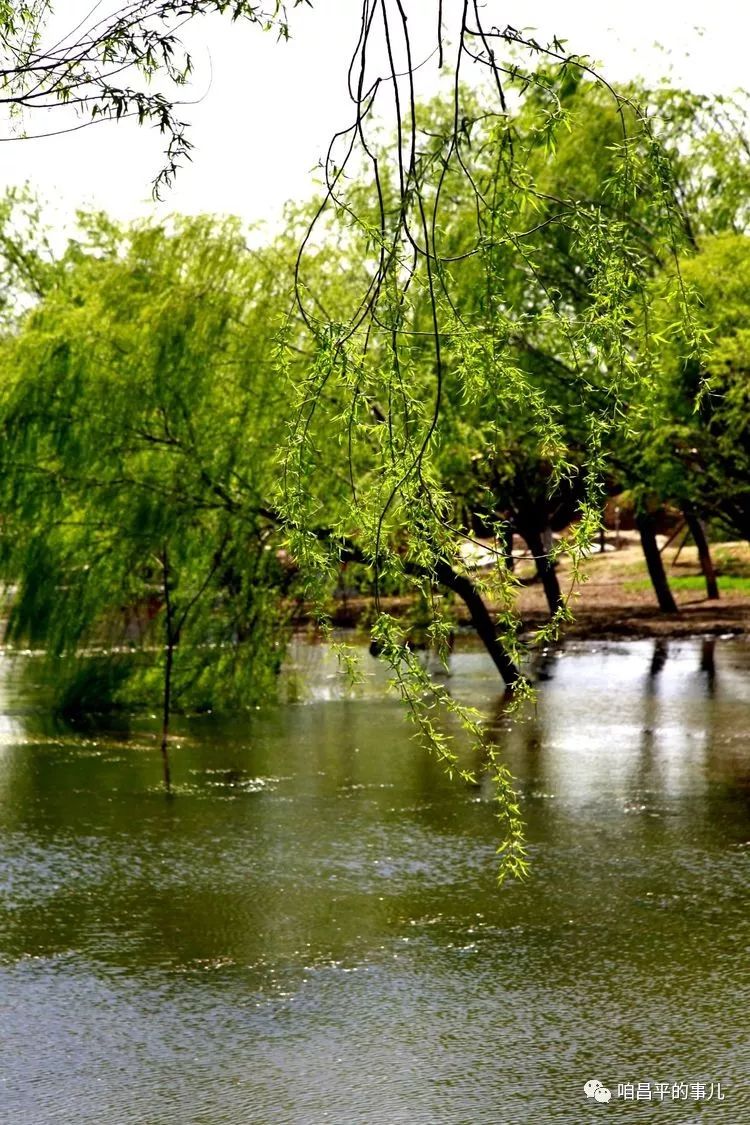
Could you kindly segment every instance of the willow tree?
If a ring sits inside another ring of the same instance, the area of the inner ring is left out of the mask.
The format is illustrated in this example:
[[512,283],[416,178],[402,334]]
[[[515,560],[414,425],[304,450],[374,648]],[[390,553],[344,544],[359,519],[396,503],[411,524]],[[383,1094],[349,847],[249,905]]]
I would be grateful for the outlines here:
[[279,299],[279,276],[262,256],[248,253],[237,223],[181,220],[171,230],[145,225],[122,231],[101,217],[92,218],[87,236],[73,243],[58,264],[56,283],[2,345],[2,470],[0,490],[3,518],[2,563],[5,580],[17,585],[8,623],[9,636],[43,644],[50,655],[92,656],[112,695],[152,705],[162,695],[165,779],[169,785],[167,739],[171,706],[208,707],[252,704],[268,693],[283,655],[284,617],[279,590],[288,580],[278,560],[277,526],[264,507],[274,479],[274,452],[282,436],[285,391],[272,368],[273,334]]
[[[666,422],[664,396],[658,411],[643,395],[656,392],[662,376],[646,331],[643,341],[631,330],[636,323],[647,329],[659,286],[647,280],[661,276],[677,300],[669,300],[673,325],[686,329],[677,334],[680,352],[696,371],[696,388],[703,385],[705,369],[699,361],[700,339],[711,321],[697,308],[687,317],[685,297],[674,263],[675,249],[693,255],[707,231],[744,229],[750,197],[750,158],[738,114],[742,103],[702,98],[684,90],[633,84],[623,90],[634,161],[647,162],[654,148],[649,133],[638,132],[633,102],[651,112],[671,182],[641,174],[637,195],[624,204],[612,196],[609,185],[617,179],[621,123],[617,107],[606,90],[581,71],[568,71],[554,86],[567,120],[551,152],[538,131],[537,94],[516,112],[516,140],[523,139],[533,180],[543,198],[535,202],[536,216],[524,238],[524,257],[509,239],[494,249],[494,266],[502,281],[504,305],[517,309],[505,346],[525,372],[528,386],[546,402],[557,423],[561,456],[568,468],[556,477],[545,449],[550,429],[533,425],[533,401],[523,395],[511,404],[457,401],[453,411],[460,440],[450,440],[445,429],[439,460],[447,466],[449,483],[471,499],[467,510],[486,528],[509,517],[534,553],[552,610],[561,600],[560,588],[543,547],[544,526],[568,524],[584,489],[589,419],[611,409],[599,352],[581,349],[573,360],[567,337],[568,318],[539,318],[553,294],[556,307],[579,319],[588,316],[595,295],[589,285],[590,262],[580,222],[561,214],[561,199],[575,201],[582,212],[620,213],[622,253],[635,266],[623,274],[618,298],[630,305],[629,348],[640,353],[640,370],[649,377],[637,379],[618,405],[627,424],[617,424],[602,451],[603,477],[612,489],[629,488],[636,501],[644,549],[662,609],[676,611],[655,541],[650,511],[652,505],[679,502],[701,543],[699,481],[695,474],[689,489],[669,442],[653,443],[654,416]],[[451,268],[454,299],[464,318],[485,312],[488,292],[475,259],[466,259]],[[451,190],[443,207],[444,237],[452,236],[456,256],[462,252],[461,234],[472,221],[472,200]],[[476,113],[475,150],[492,155],[481,143],[483,121]],[[505,178],[492,191],[512,199],[515,186]],[[694,270],[681,270],[690,289]],[[664,187],[674,203],[665,212]]]
[[656,377],[645,391],[653,425],[640,444],[641,473],[664,499],[712,519],[732,536],[750,540],[750,330],[746,297],[750,283],[750,238],[747,233],[727,233],[699,238],[698,251],[685,256],[681,264],[682,276],[698,297],[697,319],[707,338],[701,356],[686,360],[685,340],[676,317],[669,279],[655,282],[652,316],[655,329],[650,351]]

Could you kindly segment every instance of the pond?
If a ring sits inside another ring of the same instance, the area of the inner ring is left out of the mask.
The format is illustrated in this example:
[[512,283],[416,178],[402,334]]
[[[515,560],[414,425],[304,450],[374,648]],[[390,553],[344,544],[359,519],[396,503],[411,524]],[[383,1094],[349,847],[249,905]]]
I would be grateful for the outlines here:
[[[364,686],[348,691],[324,647],[294,646],[286,700],[229,723],[210,717],[183,723],[174,755],[175,798],[164,798],[157,744],[148,732],[82,734],[52,728],[43,711],[44,687],[33,657],[2,658],[0,746],[0,997],[3,1037],[0,1083],[1,1120],[18,1125],[321,1125],[492,1125],[589,1121],[601,1116],[648,1121],[750,1122],[748,863],[750,854],[750,645],[736,639],[571,644],[541,661],[538,704],[526,721],[512,725],[503,714],[494,670],[482,653],[454,653],[447,685],[458,698],[489,710],[521,791],[533,862],[528,883],[496,886],[497,825],[487,791],[449,780],[415,743],[399,704],[385,693],[385,676],[366,654]],[[595,1079],[612,1092],[609,1106],[585,1096],[585,1082]]]

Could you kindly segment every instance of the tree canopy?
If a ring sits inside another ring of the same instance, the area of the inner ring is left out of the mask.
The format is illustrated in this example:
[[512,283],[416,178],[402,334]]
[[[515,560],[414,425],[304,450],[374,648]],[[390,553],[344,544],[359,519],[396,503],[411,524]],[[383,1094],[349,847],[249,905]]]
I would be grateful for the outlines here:
[[281,544],[265,508],[272,489],[275,453],[281,440],[286,391],[272,370],[273,330],[281,288],[267,258],[248,253],[237,223],[182,219],[171,230],[145,225],[123,232],[102,217],[92,216],[85,240],[73,242],[57,265],[56,278],[44,300],[25,317],[22,332],[3,341],[3,572],[18,585],[9,620],[9,635],[44,644],[52,654],[107,652],[106,672],[132,698],[149,702],[163,675],[163,652],[169,661],[169,705],[204,707],[251,705],[268,692],[284,650],[281,587],[289,582],[276,554]]
[[719,522],[729,533],[741,538],[750,539],[750,386],[748,380],[750,330],[747,301],[750,278],[750,241],[747,234],[725,233],[700,239],[698,251],[685,258],[680,265],[683,280],[695,296],[697,321],[704,334],[704,345],[698,357],[686,348],[683,331],[668,295],[654,302],[653,319],[660,337],[654,359],[660,368],[647,397],[653,421],[653,431],[643,448],[644,470],[664,499],[690,505]]

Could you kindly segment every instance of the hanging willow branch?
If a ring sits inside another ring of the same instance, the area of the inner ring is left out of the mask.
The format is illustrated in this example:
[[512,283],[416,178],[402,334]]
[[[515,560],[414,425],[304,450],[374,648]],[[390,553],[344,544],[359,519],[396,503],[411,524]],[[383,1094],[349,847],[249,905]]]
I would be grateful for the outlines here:
[[[347,76],[354,121],[334,137],[324,163],[325,189],[301,243],[295,271],[296,308],[317,345],[315,360],[301,386],[285,456],[279,502],[299,561],[319,570],[336,566],[346,543],[356,538],[374,571],[380,649],[393,669],[395,685],[419,714],[417,726],[443,762],[447,759],[443,737],[426,711],[437,703],[455,712],[477,737],[475,717],[426,683],[396,624],[381,611],[380,594],[385,576],[427,572],[437,584],[441,567],[449,566],[508,607],[515,587],[499,550],[493,577],[481,583],[460,557],[460,543],[471,537],[440,467],[441,448],[465,405],[481,420],[484,448],[502,450],[502,421],[514,417],[532,436],[549,469],[549,487],[580,478],[577,522],[556,551],[572,558],[574,581],[601,519],[603,470],[608,446],[627,422],[627,401],[649,371],[636,337],[634,310],[656,265],[675,259],[690,232],[671,169],[646,110],[605,80],[585,57],[569,53],[560,39],[544,44],[517,28],[493,26],[478,0],[436,5],[434,40],[416,50],[406,0],[362,0],[359,36]],[[548,164],[571,124],[570,105],[576,91],[587,91],[613,123],[609,177],[592,199],[549,181]],[[578,460],[572,460],[560,419],[560,401],[535,379],[529,356],[552,355],[557,381],[564,372],[568,397],[584,417]],[[346,442],[350,487],[333,498],[317,485],[332,424]],[[499,640],[512,660],[523,658],[515,615],[507,612]],[[553,640],[569,617],[572,588],[535,642]],[[420,98],[417,82],[431,71],[443,72],[437,98]],[[558,239],[563,285],[545,260],[545,240]],[[523,871],[523,855],[517,837],[506,851],[506,870]],[[322,515],[331,530],[326,553],[314,531]],[[325,246],[340,246],[333,266]],[[516,694],[529,691],[521,676]]]
[[[165,137],[165,162],[155,178],[153,188],[155,196],[171,184],[180,165],[189,159],[192,146],[174,91],[184,87],[192,72],[193,62],[179,37],[186,24],[196,17],[216,13],[245,20],[288,37],[286,10],[280,0],[270,0],[266,6],[253,0],[132,0],[101,17],[96,3],[82,20],[55,40],[48,42],[47,25],[53,6],[49,0],[37,0],[31,3],[0,3],[0,104],[8,107],[17,119],[17,130],[2,140],[39,138],[84,128],[97,121],[129,119],[154,127]],[[73,124],[60,124],[49,130],[36,128],[33,118],[36,111],[66,106],[74,111]],[[149,84],[158,79],[166,80],[165,90],[152,89]]]

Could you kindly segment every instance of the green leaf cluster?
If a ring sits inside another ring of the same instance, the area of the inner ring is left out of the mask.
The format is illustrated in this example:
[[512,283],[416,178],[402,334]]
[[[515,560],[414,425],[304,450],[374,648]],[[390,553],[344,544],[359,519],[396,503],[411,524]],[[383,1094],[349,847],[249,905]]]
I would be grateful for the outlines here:
[[[166,644],[176,648],[174,703],[194,707],[256,702],[268,689],[283,654],[283,607],[278,593],[290,579],[280,560],[276,525],[266,509],[285,404],[284,391],[271,366],[280,280],[266,258],[248,253],[238,224],[204,219],[175,221],[170,228],[145,224],[122,231],[101,216],[89,216],[87,233],[58,262],[56,279],[44,300],[27,314],[19,331],[3,341],[2,564],[7,581],[17,584],[9,619],[10,638],[44,644],[52,654],[98,651],[124,655],[134,674],[127,679],[130,697],[154,700]],[[138,661],[130,660],[129,648],[140,650]]]

